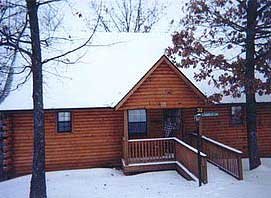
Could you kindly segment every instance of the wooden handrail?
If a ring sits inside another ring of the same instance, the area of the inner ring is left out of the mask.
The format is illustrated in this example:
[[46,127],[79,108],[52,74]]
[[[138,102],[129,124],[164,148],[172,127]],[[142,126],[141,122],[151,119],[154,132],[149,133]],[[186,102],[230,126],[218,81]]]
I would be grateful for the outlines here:
[[[158,141],[173,140],[181,144],[186,147],[192,151],[196,153],[198,152],[197,149],[196,149],[183,141],[182,141],[179,139],[175,137],[169,137],[167,138],[158,138],[142,139],[131,139],[127,141],[130,142],[136,142],[151,141]],[[202,157],[206,157],[206,154],[205,154],[201,152],[202,153],[200,153]]]
[[141,163],[163,161],[171,160],[175,159],[175,148],[174,141],[171,140],[173,139],[160,139],[160,138],[156,140],[152,139],[150,140],[144,139],[144,141],[133,141],[129,140],[128,143],[128,163]]
[[[210,138],[205,136],[202,136],[202,151],[207,154],[207,160],[218,167],[222,170],[236,178],[240,180],[244,179],[243,178],[242,161],[242,153],[241,151],[226,145]],[[195,134],[191,134],[191,138],[190,142],[192,145],[196,145],[196,138]]]
[[152,141],[167,140],[174,140],[174,137],[169,137],[167,138],[153,138],[139,139],[129,139],[128,142],[139,142],[148,141]]
[[[192,149],[190,147],[184,146],[186,144],[183,144],[184,142],[178,139],[177,143],[176,144],[176,161],[180,162],[185,167],[198,178],[199,178],[200,173],[199,175],[198,160],[198,155],[195,151],[194,153],[194,148]],[[206,156],[205,154],[201,154],[201,179],[203,183],[207,183],[208,179],[207,178],[207,161]]]
[[[168,138],[164,138],[140,139],[128,140],[128,155],[127,162],[128,164],[156,162],[171,161],[175,161],[177,165],[180,164],[183,166],[196,177],[199,178],[197,158],[197,150],[191,146],[177,138],[173,137]],[[207,163],[206,154],[201,153],[202,161],[201,169],[202,175],[201,173],[202,182],[207,184]]]
[[203,139],[218,146],[222,147],[226,149],[231,152],[233,152],[239,154],[243,154],[243,152],[239,150],[224,144],[213,139],[209,138],[205,136],[202,136],[202,140]]

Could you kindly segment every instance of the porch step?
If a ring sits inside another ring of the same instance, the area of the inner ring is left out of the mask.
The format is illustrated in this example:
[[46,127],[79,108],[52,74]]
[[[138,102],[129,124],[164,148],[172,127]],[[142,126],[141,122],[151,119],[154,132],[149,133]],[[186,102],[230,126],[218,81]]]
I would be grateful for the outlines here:
[[174,170],[175,170],[182,176],[186,179],[190,181],[192,180],[196,181],[197,179],[195,176],[180,163],[176,161],[168,161],[158,162],[138,163],[132,163],[128,164],[128,165],[124,163],[124,160],[122,160],[123,167],[123,171],[125,175],[137,174],[140,173],[152,171]]

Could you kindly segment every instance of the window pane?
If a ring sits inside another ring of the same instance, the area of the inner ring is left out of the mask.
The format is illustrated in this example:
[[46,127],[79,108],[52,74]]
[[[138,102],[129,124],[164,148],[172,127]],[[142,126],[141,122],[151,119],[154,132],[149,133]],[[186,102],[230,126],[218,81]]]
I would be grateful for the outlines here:
[[129,121],[131,122],[135,122],[136,120],[136,115],[132,112],[130,112],[129,115]]
[[58,121],[62,122],[63,121],[70,121],[71,119],[70,112],[58,112]]
[[232,123],[235,124],[242,124],[243,121],[242,108],[241,106],[232,106],[231,109],[231,115]]
[[142,134],[146,133],[146,122],[131,122],[133,123],[129,123],[129,134]]
[[240,113],[242,109],[241,106],[232,106],[232,115],[234,115]]
[[129,122],[145,122],[146,120],[146,111],[143,109],[139,109],[141,110],[129,110],[128,112]]
[[58,117],[57,122],[57,126],[58,132],[70,132],[72,131],[71,126],[72,128],[71,117],[71,112],[58,112],[57,115]]
[[58,112],[58,121],[64,121],[64,112]]
[[71,122],[59,122],[58,125],[58,132],[67,132],[71,131]]
[[137,121],[136,117],[137,119],[137,110],[130,110],[128,111],[129,117],[129,122],[136,122]]
[[141,122],[146,121],[146,111],[144,110],[139,110],[140,118],[139,118]]

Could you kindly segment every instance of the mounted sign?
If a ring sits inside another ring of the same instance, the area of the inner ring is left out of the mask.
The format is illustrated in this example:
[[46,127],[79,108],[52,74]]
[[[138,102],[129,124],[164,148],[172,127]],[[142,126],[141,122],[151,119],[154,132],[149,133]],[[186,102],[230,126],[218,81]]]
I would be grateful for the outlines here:
[[193,116],[195,117],[194,118],[196,123],[197,141],[197,148],[198,166],[199,182],[199,186],[203,185],[202,184],[202,178],[201,171],[202,161],[200,153],[202,149],[202,144],[201,140],[202,138],[200,129],[201,121],[203,117],[214,117],[219,115],[219,113],[217,112],[202,112],[203,110],[202,108],[198,108],[197,110],[197,114]]
[[217,112],[203,112],[205,113],[201,113],[201,117],[214,117],[219,116],[219,113]]

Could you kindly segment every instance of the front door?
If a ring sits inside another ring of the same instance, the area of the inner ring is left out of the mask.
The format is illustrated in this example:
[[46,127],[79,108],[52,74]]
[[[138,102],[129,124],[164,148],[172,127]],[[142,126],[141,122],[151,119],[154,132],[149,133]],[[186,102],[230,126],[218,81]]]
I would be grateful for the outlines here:
[[179,109],[165,109],[163,113],[163,127],[165,135],[165,137],[181,136],[181,110]]

